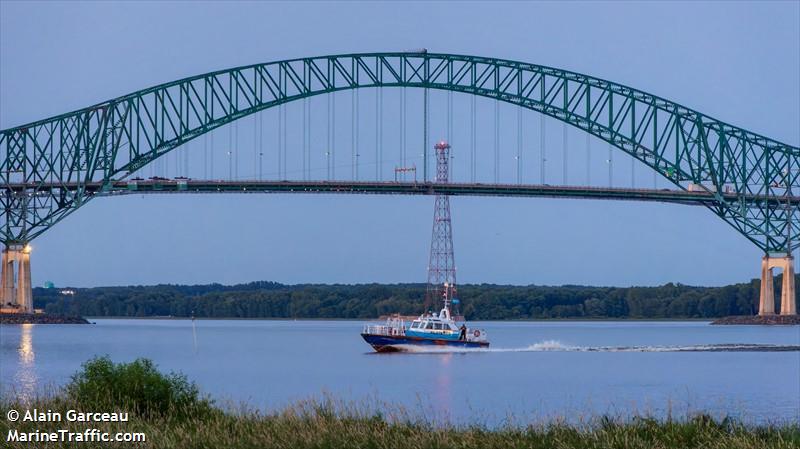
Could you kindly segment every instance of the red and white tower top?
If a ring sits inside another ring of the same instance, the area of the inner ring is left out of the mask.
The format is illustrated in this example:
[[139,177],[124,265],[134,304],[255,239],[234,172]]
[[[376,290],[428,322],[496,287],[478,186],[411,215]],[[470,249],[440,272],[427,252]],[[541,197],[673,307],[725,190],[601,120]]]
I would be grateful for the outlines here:
[[444,140],[441,141],[435,144],[434,148],[437,150],[445,150],[450,148],[450,145]]
[[451,147],[445,140],[441,140],[433,146],[436,151],[436,159],[437,161],[435,181],[439,183],[445,183],[449,181],[449,151]]

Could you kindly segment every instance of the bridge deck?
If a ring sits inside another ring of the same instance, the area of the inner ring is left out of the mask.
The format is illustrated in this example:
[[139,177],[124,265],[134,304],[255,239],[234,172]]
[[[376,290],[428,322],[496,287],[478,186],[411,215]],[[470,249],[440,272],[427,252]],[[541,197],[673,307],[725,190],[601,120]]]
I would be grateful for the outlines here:
[[71,183],[7,184],[4,190],[19,194],[35,192],[50,192],[54,190],[76,190],[82,187],[89,194],[106,196],[132,194],[205,193],[325,193],[426,195],[443,194],[447,195],[570,198],[666,202],[693,205],[710,205],[721,199],[732,202],[744,199],[749,202],[783,205],[787,204],[800,205],[800,196],[770,197],[759,195],[745,195],[741,197],[733,193],[693,192],[675,189],[642,189],[597,187],[509,184],[454,183],[442,184],[427,182],[319,181],[268,181],[250,180],[240,181],[173,179],[148,179],[144,180],[116,181],[105,185],[101,183]]

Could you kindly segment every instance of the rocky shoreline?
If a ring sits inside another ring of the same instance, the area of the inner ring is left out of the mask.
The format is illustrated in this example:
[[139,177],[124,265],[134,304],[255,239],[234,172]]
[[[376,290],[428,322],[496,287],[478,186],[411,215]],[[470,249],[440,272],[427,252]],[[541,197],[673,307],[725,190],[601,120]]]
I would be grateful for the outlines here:
[[800,315],[773,315],[757,316],[732,316],[719,318],[711,322],[712,325],[800,325]]
[[91,324],[87,320],[79,316],[73,316],[46,314],[32,314],[10,313],[2,313],[0,316],[0,324]]

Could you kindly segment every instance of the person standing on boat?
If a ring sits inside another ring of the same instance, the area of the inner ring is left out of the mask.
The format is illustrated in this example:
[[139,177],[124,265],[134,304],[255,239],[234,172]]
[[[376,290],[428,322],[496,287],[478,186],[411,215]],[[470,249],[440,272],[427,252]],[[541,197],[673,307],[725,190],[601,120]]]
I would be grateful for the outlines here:
[[460,331],[461,331],[459,339],[462,340],[466,340],[466,336],[467,328],[465,324],[462,324],[461,328],[460,326]]

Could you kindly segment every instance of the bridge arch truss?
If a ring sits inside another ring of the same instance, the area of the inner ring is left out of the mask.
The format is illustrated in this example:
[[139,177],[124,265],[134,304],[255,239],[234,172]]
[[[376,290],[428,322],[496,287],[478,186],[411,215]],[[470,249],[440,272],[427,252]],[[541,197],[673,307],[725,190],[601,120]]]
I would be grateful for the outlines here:
[[5,245],[27,243],[97,195],[96,184],[109,186],[196,137],[251,114],[303,98],[356,88],[409,87],[454,91],[495,99],[539,112],[580,129],[631,155],[683,190],[690,184],[702,186],[715,198],[707,207],[766,253],[787,253],[799,245],[800,229],[797,222],[799,161],[800,149],[723,122],[663,98],[616,83],[570,71],[504,59],[451,54],[394,52],[334,55],[257,64],[204,74],[159,85],[59,116],[0,131],[0,182],[3,186],[1,234]]

